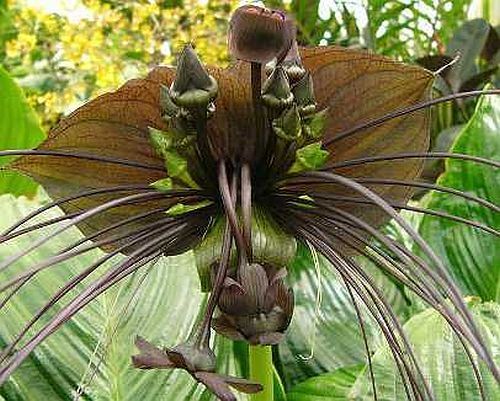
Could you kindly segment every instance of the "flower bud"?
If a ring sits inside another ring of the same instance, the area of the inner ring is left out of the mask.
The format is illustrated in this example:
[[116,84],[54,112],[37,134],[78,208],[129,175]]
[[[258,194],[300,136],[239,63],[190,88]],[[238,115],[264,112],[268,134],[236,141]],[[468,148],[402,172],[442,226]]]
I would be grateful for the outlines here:
[[220,400],[236,400],[235,396],[230,388],[231,387],[241,392],[251,394],[262,391],[263,387],[259,383],[236,377],[226,375],[222,375],[215,372],[215,356],[211,349],[207,347],[197,347],[186,344],[180,345],[172,349],[160,349],[142,338],[138,337],[135,343],[140,352],[139,354],[132,357],[133,364],[136,368],[143,369],[184,369],[196,380],[204,385]]
[[226,279],[218,304],[222,314],[213,321],[213,328],[221,334],[233,340],[245,340],[252,344],[269,345],[279,343],[292,318],[294,303],[293,292],[284,284],[283,280],[286,275],[286,270],[282,269],[276,272],[273,268],[265,269],[260,265],[256,263],[239,267],[239,281],[230,278]]
[[312,114],[316,111],[316,105],[313,87],[313,83],[311,75],[307,73],[293,86],[292,91],[295,100],[299,111],[300,115],[304,116]]
[[293,101],[293,97],[286,74],[282,67],[278,66],[264,83],[262,91],[262,100],[265,105],[273,109],[282,109],[291,105]]
[[295,38],[295,28],[291,19],[286,16],[283,12],[260,7],[253,5],[246,5],[237,9],[231,18],[229,30],[229,50],[232,55],[238,59],[250,62],[254,62],[264,64],[276,58],[281,61],[286,55]]
[[186,45],[183,50],[179,58],[175,79],[170,88],[170,95],[174,103],[180,107],[184,107],[189,109],[194,108],[206,107],[216,96],[218,88],[216,80],[211,76],[206,71],[191,45]]
[[284,68],[291,83],[297,82],[304,77],[307,71],[303,66],[301,60],[298,48],[297,42],[294,40],[292,45],[286,57],[282,64]]
[[161,85],[160,90],[160,100],[161,114],[163,118],[167,121],[169,121],[173,118],[177,116],[179,112],[179,108],[173,101],[170,95],[170,91],[168,87],[164,85]]

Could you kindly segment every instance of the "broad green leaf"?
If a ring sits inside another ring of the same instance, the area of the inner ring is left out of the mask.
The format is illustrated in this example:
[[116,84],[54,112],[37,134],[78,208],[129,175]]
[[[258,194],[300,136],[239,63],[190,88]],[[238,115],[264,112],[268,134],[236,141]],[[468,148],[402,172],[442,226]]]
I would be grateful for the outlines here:
[[[11,149],[21,149],[32,148],[39,144],[45,137],[36,115],[27,102],[22,91],[4,69],[0,65],[0,150]],[[0,157],[0,194],[3,193],[11,193],[15,195],[23,195],[32,196],[36,193],[37,184],[30,179],[17,173],[2,171],[1,167],[6,165],[13,158]]]
[[349,393],[356,380],[358,375],[362,372],[364,365],[357,365],[349,367],[336,369],[335,371],[311,378],[295,386],[287,395],[287,401],[347,401]]
[[[481,397],[472,367],[460,341],[455,335],[445,320],[434,309],[427,309],[410,319],[404,326],[405,331],[414,350],[424,375],[433,391],[436,400],[457,401],[480,401]],[[388,347],[384,346],[376,352],[373,358],[374,370],[378,399],[386,401],[407,400],[402,383]],[[496,363],[500,363],[500,305],[492,302],[486,303],[469,304],[470,309],[482,333],[485,344],[489,347]],[[350,395],[352,400],[372,401],[373,397],[371,385],[366,369],[364,374],[359,377]],[[478,365],[482,379],[483,377],[486,400],[500,400],[500,388],[482,362]]]
[[[419,232],[437,253],[446,265],[466,295],[478,295],[484,300],[500,300],[500,239],[489,233],[458,223],[426,215],[421,221]],[[457,138],[452,148],[452,152],[469,154],[500,161],[500,98],[496,96],[483,97],[479,102],[474,115]],[[495,204],[500,204],[500,170],[492,167],[458,160],[447,160],[445,173],[439,178],[438,183],[486,199]],[[495,229],[500,229],[500,214],[475,203],[447,194],[432,192],[426,199],[426,208],[445,211],[450,214],[484,223]]]
[[[171,346],[185,340],[191,329],[205,298],[201,294],[192,253],[175,257],[159,259],[156,263],[144,268],[94,301],[39,347],[0,390],[0,396],[6,401],[22,400],[27,401],[71,401],[79,384],[84,383],[84,394],[80,400],[93,401],[125,400],[162,401],[182,401],[211,400],[211,396],[193,381],[186,373],[178,371],[143,371],[132,368],[130,357],[137,352],[133,344],[136,335],[141,335],[156,345]],[[8,309],[0,313],[0,348],[19,331],[26,320],[67,280],[97,258],[103,255],[99,250],[50,268],[41,274],[17,296],[13,299]],[[82,237],[79,231],[75,229],[60,235],[13,267],[12,271],[0,273],[0,283],[16,272],[32,267],[33,262],[44,259],[63,247]],[[0,207],[4,217],[0,223],[0,231],[40,205],[36,202],[6,196],[0,197]],[[240,369],[233,357],[233,345],[228,341],[217,338],[219,372],[233,374]],[[39,233],[0,246],[0,260],[26,247]],[[99,362],[94,350],[104,358],[91,381],[94,364]],[[61,213],[47,213],[48,219]],[[92,368],[88,370],[89,360],[93,363]],[[82,291],[80,285],[76,291]]]

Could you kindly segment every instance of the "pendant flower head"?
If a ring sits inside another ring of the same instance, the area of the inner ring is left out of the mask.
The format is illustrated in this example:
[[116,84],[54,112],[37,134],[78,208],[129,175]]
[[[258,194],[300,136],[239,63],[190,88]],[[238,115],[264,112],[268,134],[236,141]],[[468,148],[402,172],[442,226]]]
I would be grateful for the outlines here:
[[240,279],[237,281],[228,277],[224,283],[219,300],[218,306],[222,313],[219,317],[213,320],[213,328],[221,334],[233,340],[245,340],[252,344],[269,345],[278,344],[282,339],[292,317],[294,300],[292,290],[285,286],[283,279],[286,274],[285,268],[275,272],[270,268],[266,270],[261,265],[255,264],[241,266],[239,270]]
[[[140,352],[132,361],[140,369],[183,368],[223,400],[235,400],[229,386],[247,392],[259,391],[259,384],[215,373],[215,358],[210,346],[211,327],[232,339],[245,340],[252,344],[276,344],[284,337],[293,313],[293,292],[284,281],[286,269],[293,258],[298,241],[313,247],[328,260],[350,290],[372,311],[397,359],[405,386],[422,399],[418,382],[422,374],[391,312],[369,274],[359,265],[355,255],[368,258],[386,273],[407,286],[446,317],[462,340],[468,341],[494,374],[500,377],[458,292],[434,253],[395,210],[405,208],[426,158],[429,141],[429,98],[434,76],[428,71],[366,52],[335,47],[298,48],[293,24],[286,14],[251,5],[238,8],[230,22],[229,49],[237,61],[229,69],[203,65],[190,44],[181,53],[176,68],[162,66],[154,68],[145,79],[131,80],[116,91],[97,97],[62,120],[36,150],[6,153],[24,155],[9,166],[36,179],[55,201],[40,210],[59,206],[68,221],[21,253],[0,262],[0,272],[72,225],[80,229],[88,246],[79,241],[49,259],[35,263],[32,269],[1,283],[0,292],[13,289],[9,297],[45,268],[96,247],[109,253],[60,289],[22,333],[10,342],[0,356],[0,386],[39,343],[96,297],[155,258],[194,250],[201,282],[210,295],[204,317],[185,344],[162,351],[141,338],[136,342]],[[62,306],[51,320],[16,350],[32,325],[82,281],[108,260],[120,253],[127,256]],[[420,247],[426,258],[417,257],[377,229],[393,218]],[[31,220],[31,215],[1,235],[2,243],[20,234],[19,226]]]

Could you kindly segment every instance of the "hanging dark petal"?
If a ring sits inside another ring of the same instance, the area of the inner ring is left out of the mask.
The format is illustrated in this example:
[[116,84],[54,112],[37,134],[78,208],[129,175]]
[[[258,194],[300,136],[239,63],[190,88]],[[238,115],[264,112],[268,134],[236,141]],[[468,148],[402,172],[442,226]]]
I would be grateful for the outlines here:
[[172,362],[168,357],[165,351],[158,348],[153,345],[141,337],[137,337],[135,341],[135,346],[139,349],[140,353],[132,357],[132,360],[134,367],[142,369],[157,369],[172,368],[175,366]]

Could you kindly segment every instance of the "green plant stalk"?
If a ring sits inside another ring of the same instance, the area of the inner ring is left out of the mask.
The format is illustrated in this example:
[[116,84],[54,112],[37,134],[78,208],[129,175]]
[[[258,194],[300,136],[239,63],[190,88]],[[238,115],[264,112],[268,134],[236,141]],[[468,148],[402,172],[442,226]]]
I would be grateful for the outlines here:
[[249,346],[250,381],[251,380],[258,382],[263,386],[263,391],[255,394],[251,395],[251,401],[274,401],[273,377],[272,346]]

